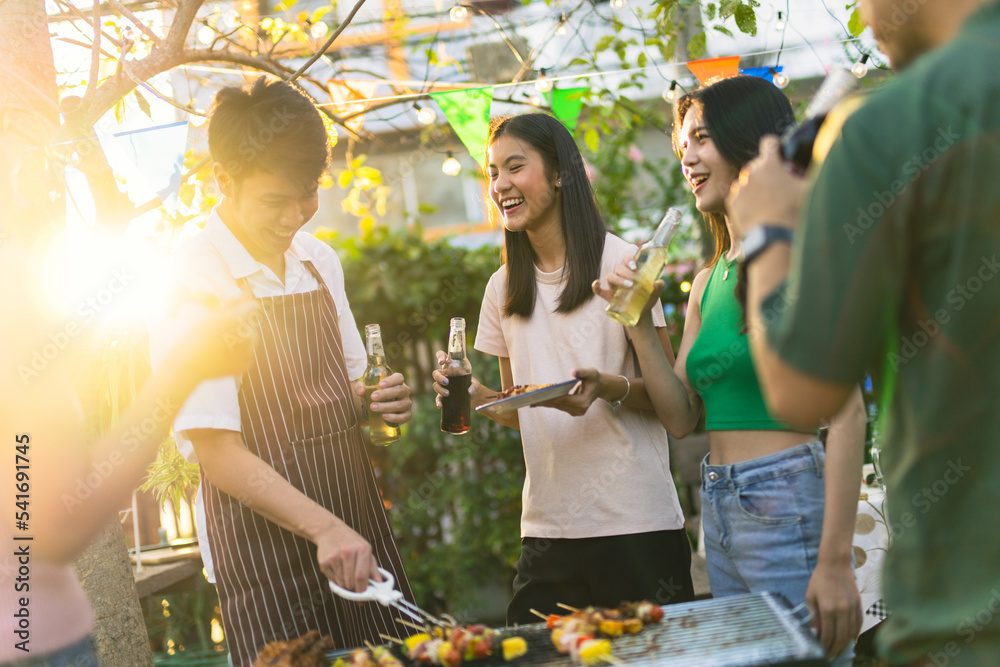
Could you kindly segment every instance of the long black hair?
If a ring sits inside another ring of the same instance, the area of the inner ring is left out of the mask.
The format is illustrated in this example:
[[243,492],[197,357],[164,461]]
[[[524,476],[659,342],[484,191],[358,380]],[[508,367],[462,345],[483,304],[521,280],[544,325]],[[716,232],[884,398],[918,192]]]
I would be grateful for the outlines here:
[[[794,114],[787,96],[768,80],[754,76],[738,75],[721,79],[701,87],[681,97],[675,108],[672,140],[675,153],[681,158],[683,154],[682,149],[681,126],[688,111],[695,105],[700,109],[710,137],[720,154],[738,171],[758,154],[760,138],[769,134],[780,134],[795,122]],[[723,213],[704,213],[705,219],[715,239],[715,250],[707,265],[714,265],[731,246],[731,242]]]
[[[528,144],[541,155],[548,178],[558,172],[561,183],[561,223],[565,246],[565,261],[563,269],[568,280],[559,297],[557,312],[566,313],[573,311],[593,297],[591,283],[599,277],[606,230],[586,173],[582,156],[570,133],[558,120],[539,112],[494,118],[491,123],[488,146],[500,137],[508,135]],[[507,297],[504,306],[504,316],[530,317],[534,308],[536,293],[535,270],[535,253],[525,231],[513,232],[505,229],[503,259],[506,266]]]

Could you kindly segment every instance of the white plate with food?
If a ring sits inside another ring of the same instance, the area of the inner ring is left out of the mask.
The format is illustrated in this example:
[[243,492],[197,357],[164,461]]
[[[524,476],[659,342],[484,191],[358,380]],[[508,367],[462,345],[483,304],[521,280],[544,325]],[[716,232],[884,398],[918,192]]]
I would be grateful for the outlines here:
[[492,401],[478,406],[476,410],[485,414],[498,415],[524,407],[533,406],[558,397],[576,394],[582,386],[583,380],[570,380],[564,382],[542,385],[515,385],[499,393]]

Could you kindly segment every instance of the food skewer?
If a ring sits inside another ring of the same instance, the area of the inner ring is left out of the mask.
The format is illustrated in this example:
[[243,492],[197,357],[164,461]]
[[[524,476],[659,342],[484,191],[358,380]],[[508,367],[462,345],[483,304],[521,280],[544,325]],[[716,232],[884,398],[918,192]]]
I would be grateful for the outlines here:
[[383,639],[401,645],[405,645],[404,641],[398,638],[394,637],[381,633],[378,635]]
[[537,616],[542,619],[547,621],[549,617],[549,616],[538,611],[534,609],[529,609],[529,612]]
[[425,625],[419,625],[406,620],[401,618],[396,618],[395,621],[400,624],[411,628],[417,630],[422,633],[429,633],[430,629]]
[[557,606],[561,608],[569,611],[575,613],[579,613],[581,610],[577,608],[561,603],[556,603]]

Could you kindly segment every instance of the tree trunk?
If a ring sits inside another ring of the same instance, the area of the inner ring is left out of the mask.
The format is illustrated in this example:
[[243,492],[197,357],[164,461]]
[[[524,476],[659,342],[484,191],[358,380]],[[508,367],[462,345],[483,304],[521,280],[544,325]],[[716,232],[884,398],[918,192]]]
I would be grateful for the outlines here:
[[96,614],[95,632],[101,667],[153,667],[152,654],[123,533],[119,521],[113,520],[91,546],[80,556],[75,565],[77,574]]
[[4,227],[24,242],[30,244],[41,230],[59,224],[64,215],[61,169],[55,168],[48,149],[59,127],[59,113],[55,70],[44,0],[6,0],[0,4],[0,94],[0,143],[13,154],[16,168],[15,199],[6,206]]

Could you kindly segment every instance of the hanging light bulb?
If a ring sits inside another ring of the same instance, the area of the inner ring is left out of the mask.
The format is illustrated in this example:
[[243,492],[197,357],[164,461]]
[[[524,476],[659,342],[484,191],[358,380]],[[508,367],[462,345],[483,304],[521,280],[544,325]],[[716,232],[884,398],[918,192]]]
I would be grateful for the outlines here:
[[541,93],[545,94],[552,90],[553,86],[552,82],[546,78],[546,68],[541,68],[539,71],[539,76],[535,83],[535,88]]
[[324,21],[319,21],[311,25],[309,32],[313,39],[322,39],[328,33],[329,27]]
[[457,176],[461,170],[461,163],[454,157],[452,152],[448,151],[448,156],[442,164],[442,172],[450,176]]
[[672,80],[670,85],[668,89],[665,89],[662,95],[664,101],[668,102],[672,102],[675,100],[676,96],[677,83],[676,80]]
[[566,26],[567,17],[565,13],[562,13],[561,16],[560,23],[555,33],[560,36],[565,36],[568,34],[568,30]]
[[869,58],[869,54],[862,54],[862,58],[852,68],[852,72],[858,79],[865,77],[868,71],[868,67],[867,62]]
[[241,19],[240,15],[234,8],[224,12],[216,24],[222,31],[227,32],[232,30],[238,27]]
[[612,0],[611,3],[612,9],[619,10],[623,8],[626,4],[625,0]]
[[780,89],[784,89],[789,83],[789,79],[780,72],[771,67],[771,72],[774,85]]
[[216,34],[215,30],[210,25],[202,25],[197,29],[196,36],[197,40],[202,44],[207,45],[212,43],[215,38]]
[[461,5],[456,5],[450,10],[449,15],[452,22],[459,23],[465,21],[468,16],[468,9]]
[[414,108],[416,112],[418,122],[426,126],[433,125],[437,119],[436,113],[430,107],[422,107],[418,104],[414,103]]
[[779,32],[785,30],[785,22],[782,11],[777,11],[777,19],[775,25],[775,30]]
[[542,99],[538,95],[534,95],[530,97],[529,102],[532,106],[536,106],[537,107],[542,105]]

